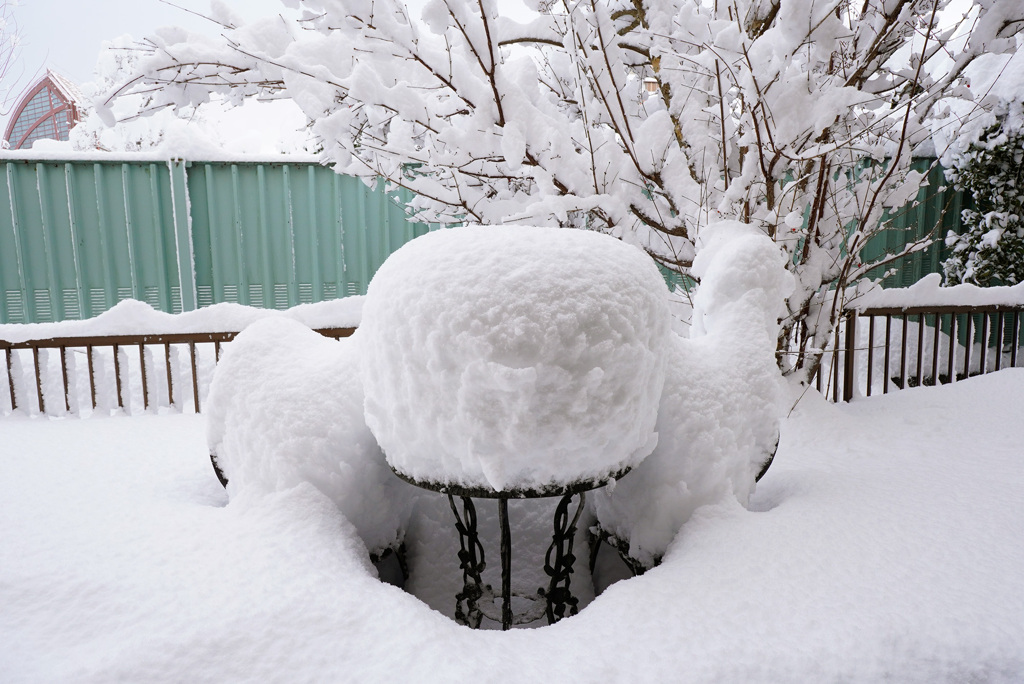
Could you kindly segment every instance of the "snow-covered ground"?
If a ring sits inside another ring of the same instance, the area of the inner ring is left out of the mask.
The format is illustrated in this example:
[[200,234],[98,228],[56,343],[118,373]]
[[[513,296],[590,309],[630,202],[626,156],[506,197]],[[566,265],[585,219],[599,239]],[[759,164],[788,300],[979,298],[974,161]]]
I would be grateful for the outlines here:
[[583,682],[1019,682],[1024,680],[1024,425],[1018,414],[1024,395],[1024,371],[1016,368],[938,388],[917,388],[832,406],[811,391],[784,422],[780,452],[746,510],[735,504],[700,508],[671,545],[662,565],[642,576],[614,583],[576,616],[549,627],[501,632],[464,628],[394,586],[379,582],[353,529],[321,493],[307,485],[263,497],[226,498],[208,463],[203,416],[173,414],[79,418],[7,416],[0,423],[0,682],[578,681]]

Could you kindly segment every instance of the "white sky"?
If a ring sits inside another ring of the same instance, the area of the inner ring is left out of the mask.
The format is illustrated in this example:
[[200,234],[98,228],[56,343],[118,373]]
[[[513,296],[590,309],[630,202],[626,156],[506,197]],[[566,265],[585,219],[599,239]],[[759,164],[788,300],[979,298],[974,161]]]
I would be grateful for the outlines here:
[[[157,0],[19,0],[15,15],[22,36],[23,44],[20,61],[28,78],[49,68],[61,73],[78,83],[92,80],[92,72],[102,42],[127,33],[139,38],[163,25],[182,25],[194,30],[215,31],[217,26],[185,10],[209,13],[209,0],[173,0],[181,9]],[[275,13],[283,9],[280,0],[228,0],[227,4],[244,17],[248,18]]]

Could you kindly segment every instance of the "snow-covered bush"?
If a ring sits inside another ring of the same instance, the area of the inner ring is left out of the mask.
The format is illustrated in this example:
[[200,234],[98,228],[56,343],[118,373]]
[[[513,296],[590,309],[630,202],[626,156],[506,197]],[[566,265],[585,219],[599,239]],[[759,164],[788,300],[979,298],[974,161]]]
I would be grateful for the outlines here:
[[944,263],[945,276],[950,284],[969,283],[980,285],[1013,285],[1024,281],[1024,100],[1003,104],[997,115],[997,122],[985,130],[967,149],[952,156],[952,164],[946,175],[958,189],[971,194],[975,206],[962,212],[964,232],[958,235],[951,232],[946,239],[946,246],[952,248],[952,254]]
[[690,339],[677,337],[667,351],[666,378],[657,420],[658,444],[653,453],[613,488],[596,492],[593,499],[601,529],[642,568],[656,564],[681,528],[697,508],[731,496],[746,504],[759,474],[775,454],[782,411],[782,383],[771,343],[778,331],[778,322],[794,283],[772,241],[749,226],[732,222],[709,226],[693,270],[703,280],[694,301],[694,319]]
[[[229,154],[250,154],[269,155],[294,153],[309,154],[315,150],[315,143],[308,134],[306,118],[293,102],[285,100],[263,101],[255,99],[245,101],[238,106],[218,95],[201,107],[166,108],[149,116],[139,116],[141,95],[120,98],[109,111],[86,107],[81,121],[69,132],[69,144],[77,151],[103,150],[132,152],[159,150],[173,157],[196,158]],[[82,85],[83,94],[90,99],[106,92],[132,74],[145,54],[137,50],[133,37],[124,35],[102,44],[94,71],[94,81]],[[105,125],[112,119],[116,120],[116,126]]]
[[363,395],[359,371],[358,347],[351,339],[329,340],[290,318],[272,317],[253,323],[226,347],[213,379],[206,407],[208,446],[227,479],[228,496],[278,492],[308,481],[330,498],[356,529],[371,554],[394,548],[401,542],[417,491],[392,475],[377,444],[363,420]]
[[598,232],[533,227],[474,226],[437,231],[415,239],[398,250],[380,267],[370,284],[357,337],[362,346],[366,420],[395,470],[414,480],[488,490],[533,489],[605,478],[644,459],[655,446],[654,427],[664,379],[664,355],[671,336],[667,288],[652,260],[641,251]]
[[[432,0],[416,19],[400,0],[300,0],[301,18],[273,17],[247,24],[220,11],[221,38],[211,39],[168,28],[147,39],[137,73],[111,90],[111,95],[144,95],[152,107],[193,107],[216,94],[236,100],[246,96],[289,96],[303,109],[323,147],[321,159],[339,171],[413,190],[413,208],[425,222],[584,226],[640,244],[665,266],[686,275],[701,227],[724,218],[750,223],[779,244],[799,285],[789,298],[779,344],[801,339],[796,354],[784,358],[784,372],[806,380],[813,376],[849,286],[896,255],[885,255],[872,264],[859,261],[867,239],[891,226],[882,216],[914,197],[921,176],[910,167],[912,150],[928,139],[933,125],[950,129],[949,103],[974,107],[975,96],[963,73],[978,56],[1015,51],[1024,22],[1024,2],[977,0],[957,17],[951,0],[866,0],[854,3],[825,0],[553,0],[531,0],[516,18],[500,0]],[[905,249],[923,248],[930,237]]]

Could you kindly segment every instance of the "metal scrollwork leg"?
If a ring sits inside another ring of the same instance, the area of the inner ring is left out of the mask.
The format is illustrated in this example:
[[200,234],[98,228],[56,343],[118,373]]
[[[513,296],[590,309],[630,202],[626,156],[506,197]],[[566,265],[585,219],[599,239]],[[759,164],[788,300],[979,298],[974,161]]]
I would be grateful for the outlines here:
[[464,522],[455,505],[453,495],[449,494],[448,499],[456,520],[456,528],[459,534],[461,548],[458,555],[463,576],[464,585],[462,591],[456,595],[456,621],[472,628],[478,628],[483,617],[479,605],[483,592],[482,573],[485,567],[484,550],[479,540],[477,529],[477,518],[474,504],[469,497],[461,497],[465,518]]
[[507,506],[508,498],[503,497],[498,500],[499,505],[500,547],[500,557],[502,577],[502,630],[507,630],[511,628],[513,621],[511,602],[512,595],[511,582],[511,555],[512,551],[511,538],[511,532],[509,523]]
[[568,515],[568,508],[573,495],[568,493],[560,500],[555,513],[553,538],[545,557],[544,571],[551,578],[546,594],[548,623],[552,624],[567,616],[575,615],[578,611],[578,599],[571,595],[570,586],[571,576],[575,559],[573,548],[576,526],[584,507],[585,493],[580,492],[578,507],[570,523]]

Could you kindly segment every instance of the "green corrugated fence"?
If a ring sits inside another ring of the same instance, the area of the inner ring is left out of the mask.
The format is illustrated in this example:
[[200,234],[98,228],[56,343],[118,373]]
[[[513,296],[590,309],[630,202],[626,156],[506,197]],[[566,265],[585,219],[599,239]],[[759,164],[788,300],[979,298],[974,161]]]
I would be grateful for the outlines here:
[[921,186],[914,201],[900,209],[887,214],[893,220],[893,228],[870,239],[860,254],[866,263],[880,259],[886,254],[898,253],[905,245],[925,237],[932,237],[935,241],[924,250],[902,257],[889,264],[872,269],[868,275],[878,279],[890,271],[894,271],[883,279],[883,287],[906,287],[916,282],[929,273],[942,272],[942,262],[951,255],[943,242],[948,231],[961,232],[961,213],[967,198],[944,179],[944,169],[931,158],[916,158],[911,165],[914,169],[928,175]]
[[0,323],[40,322],[92,317],[126,298],[140,299],[163,311],[177,312],[224,301],[280,309],[363,292],[377,267],[395,249],[429,228],[407,221],[403,206],[409,194],[393,197],[315,163],[51,160],[0,159],[4,182],[0,183]]
[[[369,279],[391,252],[429,228],[408,221],[402,206],[412,195],[392,196],[312,162],[235,162],[48,160],[0,158],[4,182],[0,182],[0,323],[40,322],[93,317],[125,298],[142,299],[161,311],[178,312],[225,301],[269,308],[282,308],[365,292]],[[939,271],[947,252],[941,239],[949,229],[959,230],[962,196],[947,186],[941,168],[928,159],[918,159],[914,166],[930,172],[914,203],[894,213],[897,228],[871,239],[861,254],[871,261],[939,227],[933,246],[871,273],[879,278],[888,267],[897,271],[883,282],[889,288],[909,285],[928,273]]]

